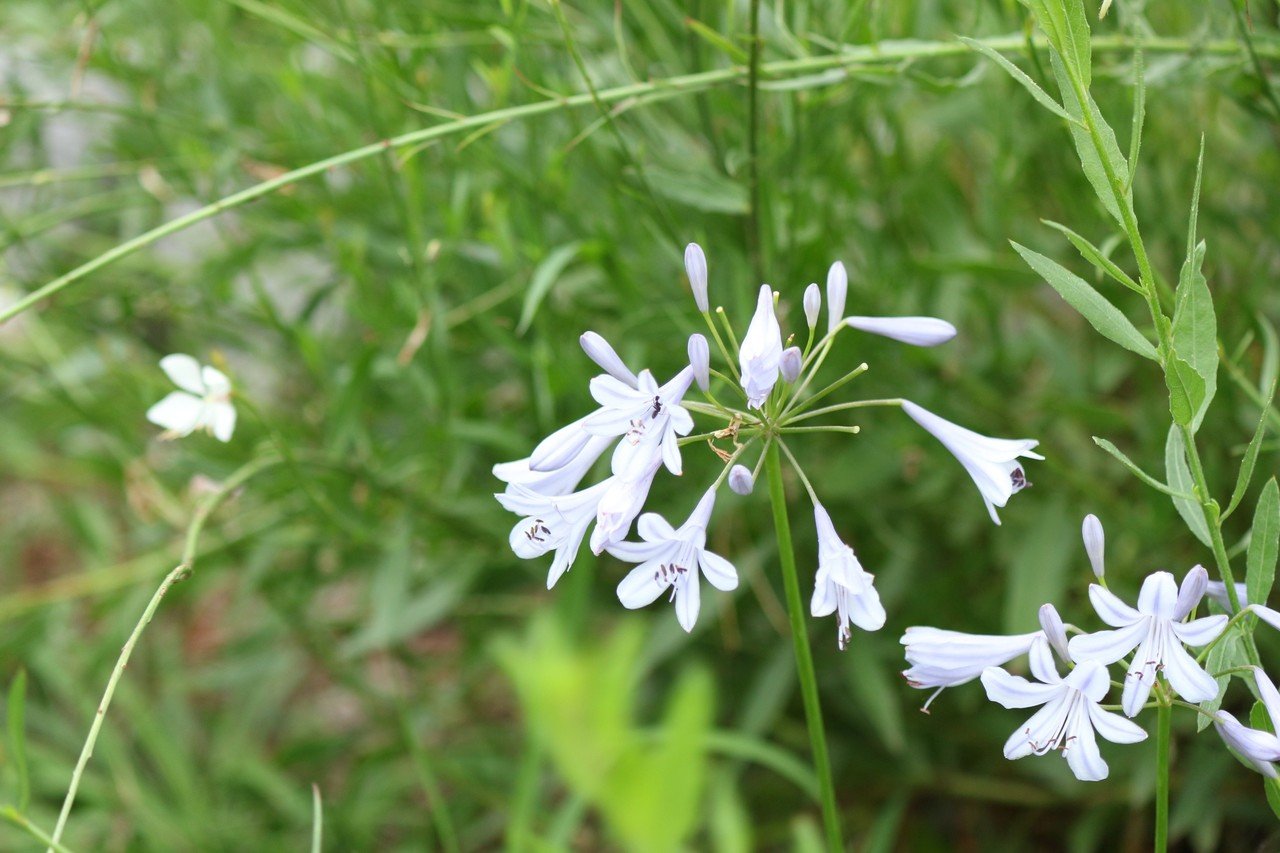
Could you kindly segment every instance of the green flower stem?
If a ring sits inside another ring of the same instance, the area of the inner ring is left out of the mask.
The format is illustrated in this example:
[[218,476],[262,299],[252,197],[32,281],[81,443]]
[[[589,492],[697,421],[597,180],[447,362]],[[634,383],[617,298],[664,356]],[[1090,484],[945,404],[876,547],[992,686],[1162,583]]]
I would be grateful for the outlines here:
[[901,406],[904,401],[900,398],[883,398],[878,399],[853,401],[834,405],[814,410],[792,417],[787,418],[786,422],[788,425],[813,418],[848,410],[871,407],[888,407]]
[[193,568],[200,535],[210,515],[225,499],[245,482],[262,471],[282,463],[282,459],[273,455],[260,458],[243,466],[235,472],[214,492],[205,497],[196,511],[188,527],[180,562],[163,580],[153,595],[124,645],[109,679],[73,773],[63,805],[48,847],[48,853],[61,849],[59,843],[74,803],[85,768],[92,754],[104,720],[118,684],[135,646],[169,589],[177,582],[187,577]]
[[864,362],[844,376],[802,401],[799,400],[798,392],[804,390],[802,386],[784,411],[784,414],[796,414],[804,411],[857,377],[869,369],[868,364]]
[[801,596],[790,530],[777,440],[768,444],[765,453],[765,463],[791,629],[791,638],[796,659],[815,771],[820,787],[823,820],[828,848],[832,853],[843,850],[841,833],[818,693],[815,669],[808,639],[804,605]]
[[726,346],[715,319],[710,312],[701,312],[715,341],[728,367],[734,378],[735,383],[739,382],[740,378],[734,356]]
[[[331,169],[378,155],[390,149],[418,149],[430,142],[469,131],[498,127],[507,123],[572,108],[636,100],[651,104],[668,97],[692,94],[739,82],[749,76],[749,68],[736,66],[630,84],[544,100],[481,113],[427,127],[366,145],[308,164],[232,194],[125,241],[46,284],[0,311],[0,324],[81,279],[164,238],[234,208]],[[835,54],[759,63],[759,78],[775,81],[802,78],[826,69],[896,65],[905,61],[972,55],[972,49],[961,42],[949,40],[932,42],[909,41],[864,45],[847,45]],[[1141,39],[1140,47],[1147,54],[1185,54],[1239,56],[1245,51],[1236,40],[1200,41],[1174,38]],[[1018,56],[1048,48],[1045,38],[1028,39],[1022,33],[979,40],[1000,53]],[[1093,53],[1122,53],[1134,50],[1140,43],[1127,35],[1093,39]],[[1252,46],[1257,55],[1272,59],[1280,58],[1280,41],[1254,39]],[[35,105],[30,108],[53,108],[57,105]],[[10,109],[24,108],[22,104],[9,104]]]
[[1161,701],[1157,707],[1157,761],[1154,848],[1155,853],[1164,853],[1167,849],[1168,831],[1170,772],[1171,704]]

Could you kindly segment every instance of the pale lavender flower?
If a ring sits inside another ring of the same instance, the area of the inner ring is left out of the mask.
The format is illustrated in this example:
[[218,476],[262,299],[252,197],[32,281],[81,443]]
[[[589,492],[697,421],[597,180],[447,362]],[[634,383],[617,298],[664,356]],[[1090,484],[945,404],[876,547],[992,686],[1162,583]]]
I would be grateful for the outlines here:
[[642,542],[618,542],[608,546],[609,553],[625,561],[639,564],[618,584],[617,593],[622,604],[629,609],[645,607],[669,589],[679,623],[687,633],[693,630],[700,608],[699,572],[717,589],[729,592],[738,586],[738,577],[735,567],[724,558],[705,549],[706,529],[714,505],[715,493],[713,489],[706,492],[689,518],[679,529],[675,529],[659,515],[650,512],[640,516],[637,527]]
[[494,465],[492,472],[497,479],[509,484],[520,485],[536,493],[551,496],[565,495],[574,491],[585,475],[613,441],[613,437],[588,435],[587,441],[579,452],[562,467],[545,471],[534,471],[528,458]]
[[730,489],[737,494],[745,496],[752,493],[754,485],[754,479],[750,470],[740,464],[735,464],[730,470],[727,479]]
[[778,379],[783,347],[780,327],[775,314],[773,293],[768,285],[762,285],[759,292],[757,308],[740,348],[741,382],[748,399],[748,407],[761,409]]
[[854,329],[878,335],[919,347],[930,347],[939,345],[953,339],[957,333],[956,328],[949,322],[934,317],[872,317],[852,316],[843,319],[844,325]]
[[[1260,773],[1272,779],[1280,778],[1274,763],[1280,760],[1280,737],[1273,733],[1246,727],[1228,712],[1219,710],[1214,715],[1215,728],[1229,747]],[[1252,667],[1260,698],[1273,727],[1280,726],[1280,694],[1272,681],[1260,667]]]
[[630,530],[632,523],[640,513],[660,464],[660,458],[654,457],[652,462],[643,465],[638,458],[630,468],[606,481],[609,485],[600,498],[596,510],[596,525],[590,540],[591,551],[598,556],[608,546],[624,539]]
[[826,287],[828,309],[828,333],[834,333],[844,318],[844,310],[847,296],[848,282],[847,272],[842,262],[838,261],[831,265],[827,276]]
[[1104,552],[1105,546],[1105,537],[1102,525],[1096,515],[1087,514],[1082,523],[1082,537],[1085,549],[1093,571],[1097,579],[1102,580],[1105,574]]
[[547,587],[552,588],[558,580],[573,564],[587,529],[596,518],[601,501],[613,486],[616,478],[610,478],[584,490],[563,496],[551,496],[538,494],[521,485],[511,484],[506,492],[494,495],[504,508],[524,517],[513,527],[508,540],[512,549],[520,559],[538,558],[550,552],[556,553],[548,574]]
[[709,346],[707,340],[703,335],[695,333],[689,337],[687,349],[690,365],[693,370],[695,381],[700,390],[706,392],[709,388],[710,377]]
[[610,375],[632,388],[638,388],[638,378],[625,364],[607,340],[597,333],[589,331],[580,336],[580,343],[587,356]]
[[817,326],[821,305],[821,291],[817,283],[810,283],[803,294],[803,308],[808,328],[812,330]]
[[825,508],[815,501],[814,509],[818,540],[819,563],[811,605],[811,616],[821,617],[837,613],[837,642],[839,650],[844,650],[851,639],[850,623],[866,631],[877,631],[885,624],[886,614],[874,585],[874,576],[864,570],[853,551],[838,535]]
[[647,465],[652,455],[658,454],[671,472],[678,475],[683,472],[677,437],[689,434],[693,426],[692,416],[679,404],[693,380],[693,367],[686,367],[665,385],[659,387],[649,370],[644,370],[639,374],[637,388],[633,389],[612,376],[596,376],[590,383],[591,394],[601,408],[581,421],[583,430],[591,435],[612,436],[625,436],[614,455],[614,474],[620,474],[632,458],[640,458],[640,465]]
[[782,378],[789,383],[794,383],[800,375],[803,359],[800,347],[792,346],[783,351],[780,362],[780,370]]
[[685,249],[684,260],[686,271],[698,310],[706,314],[709,310],[708,291],[708,275],[706,257],[701,247],[695,243],[689,243]]

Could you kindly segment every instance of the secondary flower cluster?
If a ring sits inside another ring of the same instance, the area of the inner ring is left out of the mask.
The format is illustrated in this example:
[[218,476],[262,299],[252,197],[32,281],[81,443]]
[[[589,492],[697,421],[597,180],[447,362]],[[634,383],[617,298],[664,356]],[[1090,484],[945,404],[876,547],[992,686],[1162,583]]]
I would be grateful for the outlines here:
[[[1017,635],[976,635],[928,627],[909,627],[901,638],[909,668],[902,674],[913,688],[934,689],[924,709],[944,690],[979,678],[990,700],[1009,709],[1041,707],[1005,744],[1004,754],[1009,760],[1061,750],[1076,778],[1090,782],[1107,778],[1108,768],[1099,751],[1096,735],[1117,744],[1142,741],[1148,735],[1131,720],[1155,704],[1180,704],[1210,716],[1227,744],[1262,773],[1277,776],[1272,762],[1280,760],[1280,737],[1246,727],[1226,711],[1198,709],[1195,705],[1220,699],[1219,681],[1187,649],[1202,648],[1200,659],[1223,635],[1231,620],[1223,614],[1194,617],[1206,594],[1226,607],[1224,586],[1210,583],[1205,568],[1196,565],[1177,584],[1172,574],[1160,570],[1146,577],[1133,608],[1105,587],[1103,528],[1092,514],[1085,519],[1082,530],[1086,552],[1099,583],[1089,585],[1089,598],[1098,616],[1110,629],[1087,633],[1063,623],[1052,603],[1039,609],[1041,630]],[[1274,722],[1280,724],[1280,695],[1260,667],[1253,669],[1258,692]],[[1102,704],[1113,683],[1107,667],[1119,663],[1123,670],[1120,704],[1108,707]],[[1280,629],[1280,613],[1258,605],[1248,605],[1236,618],[1251,613]],[[1033,681],[1011,674],[1001,667],[1026,654]],[[1069,670],[1061,677],[1058,663]]]
[[[667,593],[683,629],[692,631],[700,609],[700,576],[722,592],[735,589],[739,580],[732,562],[706,549],[707,531],[719,487],[726,480],[734,493],[749,494],[765,460],[763,451],[752,469],[737,462],[758,440],[766,451],[775,442],[795,468],[813,503],[819,555],[811,608],[813,616],[837,615],[837,644],[844,649],[851,637],[851,624],[872,632],[883,626],[886,617],[872,578],[840,534],[783,439],[794,422],[863,406],[899,406],[954,454],[973,478],[994,522],[1000,523],[995,509],[1028,484],[1019,457],[1043,458],[1032,452],[1037,441],[988,438],[948,422],[906,399],[860,401],[814,409],[816,403],[868,368],[864,363],[820,390],[809,389],[842,329],[856,329],[917,346],[935,346],[957,334],[951,323],[931,317],[863,317],[844,314],[848,283],[843,263],[832,264],[826,281],[827,325],[818,330],[823,295],[817,284],[809,284],[801,302],[809,334],[804,349],[784,338],[778,316],[778,295],[767,285],[760,286],[755,312],[739,346],[722,308],[710,312],[706,258],[700,247],[690,243],[683,259],[695,301],[726,364],[723,372],[711,368],[709,339],[697,333],[687,340],[688,363],[663,384],[647,369],[634,372],[602,336],[589,330],[579,339],[586,354],[603,372],[588,384],[598,408],[541,440],[529,457],[495,466],[492,473],[507,486],[496,497],[503,507],[521,517],[508,537],[514,554],[527,560],[552,555],[546,583],[550,589],[572,565],[585,539],[596,556],[604,552],[637,566],[616,587],[625,608],[641,608]],[[660,469],[683,475],[682,444],[707,441],[723,467],[708,489],[701,490],[694,511],[678,529],[655,513],[640,514]],[[693,437],[694,413],[718,420],[722,428]],[[580,485],[608,450],[608,474],[593,485]],[[794,429],[857,432],[856,425]],[[732,393],[742,400],[737,406],[723,404],[716,394]],[[686,399],[695,383],[706,401]],[[640,541],[627,540],[634,524]]]

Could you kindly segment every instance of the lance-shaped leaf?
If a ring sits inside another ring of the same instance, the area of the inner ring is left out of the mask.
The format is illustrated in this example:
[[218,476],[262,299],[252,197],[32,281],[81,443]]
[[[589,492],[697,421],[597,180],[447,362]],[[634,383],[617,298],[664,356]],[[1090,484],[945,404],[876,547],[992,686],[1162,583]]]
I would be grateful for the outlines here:
[[1041,276],[1102,335],[1131,351],[1153,360],[1158,358],[1155,348],[1119,310],[1100,293],[1084,280],[1056,262],[1013,241],[1012,246],[1032,268]]
[[1276,380],[1273,376],[1264,396],[1259,420],[1253,436],[1243,456],[1236,483],[1227,508],[1222,515],[1224,519],[1235,511],[1247,490],[1253,474],[1266,430],[1271,403],[1276,389]]
[[1280,552],[1280,490],[1274,477],[1268,481],[1261,494],[1255,512],[1247,558],[1246,585],[1246,597],[1249,602],[1265,604],[1273,586],[1276,569],[1277,557]]
[[1029,76],[998,51],[980,41],[960,36],[960,41],[970,48],[993,60],[1015,80],[1027,90],[1035,100],[1055,115],[1069,122],[1076,120]]
[[[1166,476],[1168,484],[1174,491],[1186,494],[1194,494],[1194,482],[1188,466],[1182,434],[1177,425],[1171,425],[1166,442]],[[1172,497],[1175,508],[1191,531],[1202,544],[1212,547],[1207,524],[1201,507],[1198,502],[1185,497]]]
[[1198,242],[1196,236],[1204,147],[1202,138],[1189,220],[1186,256],[1180,272],[1173,325],[1174,347],[1178,354],[1198,375],[1203,383],[1203,396],[1198,403],[1193,402],[1192,428],[1197,430],[1216,391],[1219,356],[1217,342],[1216,317],[1211,293],[1202,270],[1205,248],[1204,241]]
[[1170,398],[1170,412],[1175,423],[1182,426],[1192,425],[1196,414],[1204,404],[1206,393],[1205,381],[1194,368],[1175,351],[1171,354],[1166,366],[1165,378]]
[[[1084,173],[1104,207],[1115,220],[1123,225],[1121,203],[1130,204],[1130,190],[1129,167],[1120,149],[1113,130],[1102,115],[1088,91],[1087,82],[1083,88],[1084,103],[1078,98],[1070,74],[1053,53],[1051,59],[1064,107],[1073,120],[1069,127]],[[1086,122],[1090,122],[1096,128],[1102,149],[1100,153]]]

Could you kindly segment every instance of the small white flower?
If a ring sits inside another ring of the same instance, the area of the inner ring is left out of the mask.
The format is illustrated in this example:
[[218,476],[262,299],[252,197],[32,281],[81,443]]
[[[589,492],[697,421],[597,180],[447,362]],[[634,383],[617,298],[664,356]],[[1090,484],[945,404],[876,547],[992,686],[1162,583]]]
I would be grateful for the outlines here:
[[[1280,778],[1274,763],[1280,760],[1280,737],[1273,733],[1246,727],[1228,712],[1219,710],[1215,714],[1215,727],[1228,746],[1259,772],[1270,778]],[[1258,693],[1273,726],[1280,726],[1280,694],[1272,681],[1260,667],[1253,667]]]
[[709,346],[706,337],[696,332],[689,337],[687,349],[690,365],[693,370],[695,381],[701,391],[709,390],[710,373]]
[[1107,665],[1118,661],[1136,648],[1132,668],[1126,675],[1122,706],[1127,716],[1135,717],[1149,696],[1158,673],[1163,673],[1172,689],[1186,701],[1196,703],[1214,698],[1217,694],[1217,683],[1182,646],[1205,646],[1221,633],[1228,621],[1225,615],[1206,616],[1189,622],[1182,621],[1195,607],[1203,596],[1207,583],[1207,572],[1197,565],[1186,575],[1180,590],[1169,572],[1156,572],[1147,577],[1140,590],[1137,609],[1128,606],[1112,593],[1098,584],[1090,584],[1089,597],[1100,618],[1115,629],[1073,637],[1068,646],[1075,660],[1094,660]]
[[836,261],[829,269],[826,285],[828,308],[828,333],[833,333],[842,322],[847,294],[848,281],[847,272],[842,262]]
[[799,377],[803,364],[803,357],[799,347],[793,346],[783,350],[780,362],[780,371],[783,379],[789,383],[794,383]]
[[598,376],[590,381],[591,395],[602,407],[582,420],[582,427],[587,433],[603,436],[625,436],[614,455],[614,473],[622,474],[635,458],[645,468],[653,456],[658,454],[673,474],[680,475],[683,470],[677,438],[692,431],[694,422],[688,411],[679,404],[693,380],[693,367],[686,367],[665,385],[659,387],[649,370],[642,370],[638,377],[638,387],[633,389],[612,376]]
[[687,521],[677,530],[656,513],[646,513],[640,517],[637,527],[642,542],[617,542],[608,547],[608,552],[625,561],[639,564],[618,584],[617,593],[622,604],[629,609],[645,607],[669,589],[679,623],[686,632],[692,632],[700,609],[699,570],[716,589],[729,592],[738,586],[737,571],[728,560],[705,549],[706,529],[715,500],[715,490],[708,490]]
[[961,463],[979,488],[992,520],[998,525],[1000,521],[995,507],[1004,507],[1011,496],[1030,485],[1018,457],[1041,460],[1045,457],[1033,452],[1039,441],[1028,439],[1003,439],[986,437],[939,417],[908,400],[903,400],[902,407],[909,416],[941,442]]
[[632,523],[640,513],[660,464],[656,456],[647,466],[633,464],[630,469],[616,475],[605,481],[609,485],[600,498],[596,511],[596,526],[591,536],[590,545],[594,554],[599,555],[606,547],[623,539],[630,530]]
[[980,635],[920,626],[909,627],[899,641],[905,646],[905,658],[912,666],[902,674],[910,686],[921,689],[953,687],[966,683],[980,676],[986,668],[1000,666],[1029,651],[1034,642],[1047,642],[1065,661],[1069,661],[1065,628],[1053,604],[1044,604],[1039,611],[1041,630],[1018,635]]
[[581,335],[580,343],[587,356],[610,375],[632,388],[638,388],[638,380],[635,374],[628,368],[608,341],[596,332],[588,331]]
[[146,419],[166,430],[162,438],[184,437],[199,429],[205,430],[222,442],[230,441],[236,422],[236,412],[230,401],[232,383],[223,373],[210,366],[201,366],[195,358],[184,354],[171,354],[161,359],[160,366],[174,384],[184,390],[171,393],[146,411]]
[[534,471],[531,466],[531,458],[496,464],[491,471],[496,478],[506,483],[520,485],[536,493],[549,496],[567,495],[575,490],[587,472],[613,441],[612,437],[590,436],[579,452],[561,467],[547,471]]
[[864,570],[853,551],[838,535],[825,508],[815,502],[814,509],[818,540],[819,563],[811,605],[811,616],[822,617],[837,612],[837,642],[839,650],[844,650],[851,638],[850,622],[867,631],[877,631],[885,624],[886,614],[873,583],[875,577]]
[[690,242],[685,249],[684,260],[686,271],[698,310],[706,314],[709,310],[708,291],[708,279],[707,264],[704,252],[698,244]]
[[803,296],[802,304],[808,328],[812,330],[817,326],[822,301],[820,287],[815,283],[811,283],[806,289]]
[[1082,523],[1082,539],[1094,574],[1100,580],[1104,577],[1105,571],[1104,555],[1105,543],[1105,537],[1102,525],[1096,515],[1087,514]]
[[878,335],[919,347],[933,347],[949,341],[956,336],[957,331],[951,323],[937,318],[927,317],[872,317],[852,316],[843,319],[844,325],[854,329]]
[[552,588],[558,580],[573,564],[587,529],[595,519],[602,499],[613,485],[616,478],[610,478],[584,490],[563,496],[550,496],[538,494],[519,484],[511,484],[505,493],[494,495],[505,509],[524,516],[511,531],[509,542],[515,554],[522,559],[534,559],[554,550],[555,556],[548,574],[547,587]]
[[737,464],[730,469],[727,479],[730,489],[737,494],[744,496],[750,495],[754,487],[754,479],[750,470],[743,465]]
[[1009,738],[1004,747],[1004,756],[1011,760],[1061,749],[1073,774],[1082,781],[1098,781],[1107,777],[1109,769],[1099,750],[1095,733],[1114,743],[1137,743],[1148,736],[1143,729],[1117,714],[1102,709],[1099,704],[1106,694],[1110,683],[1106,668],[1095,661],[1082,662],[1064,679],[1059,676],[1047,643],[1037,641],[1030,650],[1030,669],[1040,683],[1034,683],[993,666],[984,670],[981,679],[990,700],[1010,709],[1044,706]]
[[761,408],[778,379],[783,347],[780,327],[775,314],[773,294],[768,285],[762,285],[759,292],[757,308],[740,348],[741,382],[748,398],[748,407],[757,409]]

